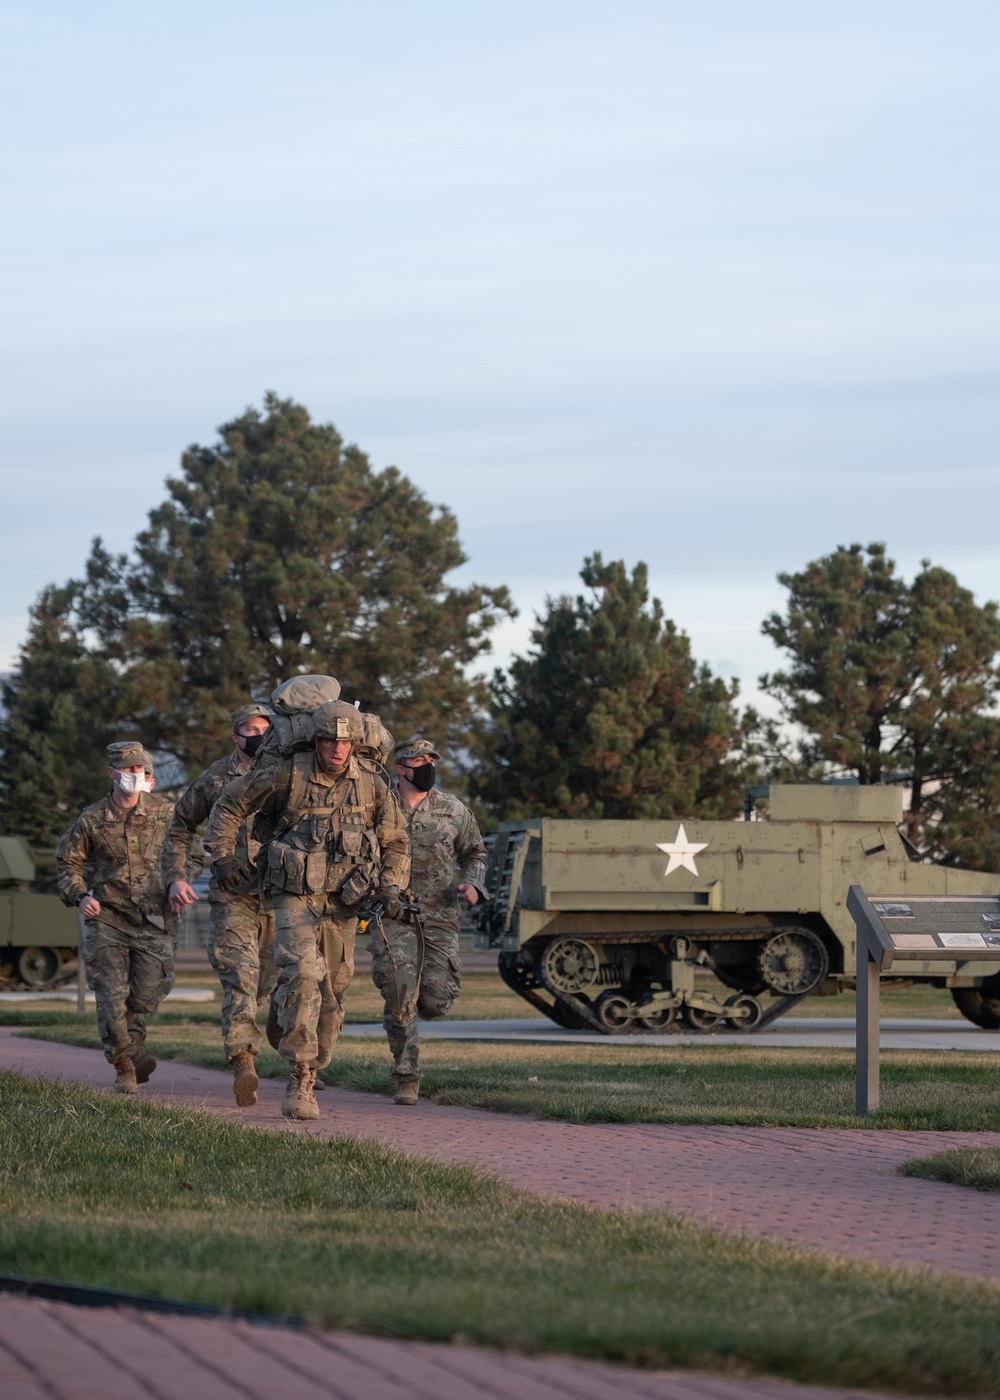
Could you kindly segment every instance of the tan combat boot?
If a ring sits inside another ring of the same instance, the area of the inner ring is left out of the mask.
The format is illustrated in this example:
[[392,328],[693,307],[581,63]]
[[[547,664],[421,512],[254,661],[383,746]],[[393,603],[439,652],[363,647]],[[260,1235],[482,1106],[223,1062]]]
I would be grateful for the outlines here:
[[157,1060],[145,1050],[145,1038],[136,1037],[132,1054],[132,1058],[135,1069],[135,1076],[138,1084],[143,1084],[147,1082],[157,1067]]
[[135,1065],[130,1056],[124,1056],[115,1063],[116,1076],[114,1088],[115,1092],[130,1095],[138,1094],[137,1078]]
[[419,1078],[402,1078],[397,1081],[397,1088],[394,1097],[394,1104],[405,1106],[414,1106],[418,1102],[419,1094]]
[[319,1109],[313,1091],[316,1071],[303,1063],[297,1063],[292,1066],[289,1082],[281,1106],[282,1114],[286,1117],[299,1120],[310,1120],[319,1118]]
[[241,1107],[248,1107],[257,1103],[257,1092],[259,1081],[255,1069],[253,1052],[248,1049],[244,1049],[231,1056],[229,1062],[234,1074],[233,1090],[237,1105]]

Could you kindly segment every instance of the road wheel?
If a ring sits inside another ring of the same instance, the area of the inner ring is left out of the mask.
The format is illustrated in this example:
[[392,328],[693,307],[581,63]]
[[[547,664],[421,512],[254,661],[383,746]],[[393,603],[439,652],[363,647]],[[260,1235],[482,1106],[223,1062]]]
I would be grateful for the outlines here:
[[596,1003],[594,1009],[599,1020],[608,1030],[621,1031],[633,1023],[632,1004],[620,991],[611,990],[601,994]]
[[737,1012],[746,1007],[747,1014],[732,1018],[732,1024],[738,1029],[750,1031],[755,1029],[763,1019],[764,1009],[760,1003],[755,997],[743,994],[731,997],[726,1000],[725,1005],[729,1009]]
[[674,1007],[666,1007],[646,1014],[636,1016],[635,1021],[637,1025],[652,1031],[665,1030],[674,1023],[678,1010]]
[[16,962],[16,972],[21,981],[33,987],[46,986],[55,980],[60,965],[58,956],[53,948],[26,947],[19,951]]
[[1000,1029],[1000,998],[986,995],[981,987],[952,988],[952,999],[964,1017],[981,1028],[988,1030]]
[[722,1018],[721,1014],[701,1009],[686,1004],[683,1009],[683,1015],[686,1022],[694,1029],[701,1031],[707,1031],[715,1028]]

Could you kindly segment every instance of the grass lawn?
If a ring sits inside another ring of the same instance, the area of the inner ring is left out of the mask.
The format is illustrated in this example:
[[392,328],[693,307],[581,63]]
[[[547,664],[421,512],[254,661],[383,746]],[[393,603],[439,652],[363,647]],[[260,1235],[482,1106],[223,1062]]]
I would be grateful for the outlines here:
[[[641,1041],[609,1041],[607,1045],[531,1045],[423,1041],[423,1095],[440,1103],[580,1122],[663,1122],[768,1126],[896,1128],[950,1130],[1000,1130],[1000,1082],[992,1056],[954,1052],[883,1051],[881,1074],[882,1112],[859,1121],[854,1115],[854,1056],[852,1050],[771,1048],[697,1045],[643,1046]],[[148,1044],[155,1055],[219,1069],[226,1067],[215,1013],[208,1009],[194,1013],[167,1011],[151,1026]],[[342,1037],[322,1080],[345,1088],[391,1093],[389,1052],[381,1038]],[[94,1022],[71,1014],[17,1011],[18,1021],[33,1037],[98,1048]],[[258,1071],[267,1076],[284,1076],[286,1064],[265,1044],[258,1058]],[[13,1014],[3,1010],[0,1021],[12,1022]]]
[[471,1169],[443,1167],[362,1141],[317,1142],[304,1134],[279,1134],[231,1124],[214,1117],[0,1073],[0,1270],[310,1318],[315,1324],[433,1340],[453,1339],[653,1365],[702,1366],[783,1376],[797,1381],[942,1394],[996,1394],[1000,1341],[994,1322],[1000,1299],[998,1284],[823,1258],[764,1240],[720,1236],[661,1215],[622,1214],[542,1201]]
[[957,1149],[907,1163],[900,1169],[901,1173],[908,1176],[946,1182],[983,1191],[1000,1192],[1000,1150],[986,1148],[982,1149]]

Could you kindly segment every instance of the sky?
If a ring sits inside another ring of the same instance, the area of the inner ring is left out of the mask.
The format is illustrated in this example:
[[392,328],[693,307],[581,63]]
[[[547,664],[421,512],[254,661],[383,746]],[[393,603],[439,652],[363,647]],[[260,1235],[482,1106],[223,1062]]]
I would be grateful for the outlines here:
[[776,577],[847,543],[884,540],[906,576],[926,557],[951,569],[980,601],[1000,596],[1000,183],[997,179],[1000,7],[963,0],[655,0],[510,2],[177,0],[0,3],[3,287],[0,300],[0,670],[13,664],[38,589],[80,574],[93,535],[125,550],[189,444],[214,442],[217,427],[272,390],[291,397],[456,513],[468,562],[453,580],[509,584],[521,614],[498,633],[496,661],[523,649],[545,596],[576,591],[585,555],[648,563],[653,591],[705,661],[754,700],[758,676],[782,661],[759,624],[785,597]]

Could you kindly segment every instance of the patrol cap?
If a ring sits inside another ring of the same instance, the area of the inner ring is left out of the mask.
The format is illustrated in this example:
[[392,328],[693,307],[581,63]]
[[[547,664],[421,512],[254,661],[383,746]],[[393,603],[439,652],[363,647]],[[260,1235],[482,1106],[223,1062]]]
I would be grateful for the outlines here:
[[426,756],[436,760],[441,757],[429,740],[419,736],[414,736],[397,744],[394,749],[394,761],[398,764],[407,760]]
[[147,750],[142,749],[142,760],[144,769],[148,774],[153,775],[155,764],[152,756]]
[[315,737],[337,740],[348,740],[355,744],[364,740],[364,721],[354,706],[344,701],[336,700],[320,705],[312,714]]
[[151,756],[145,751],[141,743],[137,740],[116,741],[107,746],[108,765],[119,770],[140,765],[146,770],[152,773],[153,764]]
[[309,674],[294,677],[280,684],[272,693],[270,699],[272,707],[279,713],[287,715],[304,712],[311,712],[324,703],[340,700],[341,688],[339,681],[331,676]]
[[234,732],[242,724],[253,718],[260,717],[265,718],[270,725],[272,718],[272,711],[268,706],[260,702],[252,702],[243,705],[234,710],[230,715],[231,725]]

